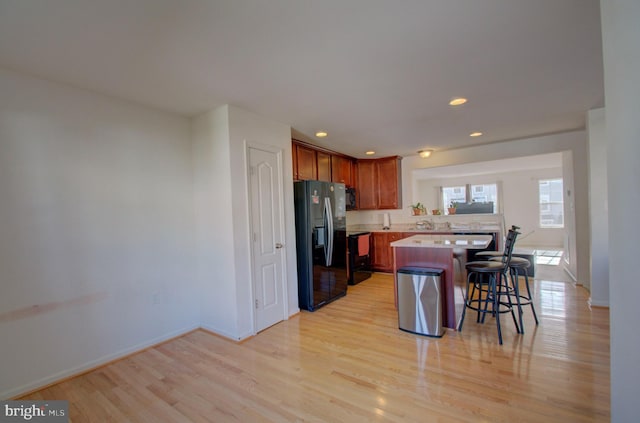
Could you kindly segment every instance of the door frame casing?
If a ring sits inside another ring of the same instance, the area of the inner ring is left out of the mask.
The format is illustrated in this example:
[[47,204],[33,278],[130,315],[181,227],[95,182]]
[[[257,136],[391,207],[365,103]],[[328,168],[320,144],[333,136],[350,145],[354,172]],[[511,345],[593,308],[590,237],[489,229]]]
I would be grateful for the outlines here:
[[253,219],[254,211],[251,184],[251,173],[250,150],[256,149],[275,154],[277,159],[277,189],[281,200],[279,217],[280,231],[279,235],[284,246],[280,255],[281,274],[280,289],[283,308],[283,315],[281,321],[288,320],[289,315],[288,292],[287,263],[286,250],[288,247],[286,242],[284,189],[283,172],[283,159],[284,149],[266,144],[244,140],[244,144],[246,171],[246,187],[248,210],[248,216],[250,255],[251,316],[252,328],[252,335],[257,335],[257,313],[254,305],[256,298],[255,292],[256,286],[255,264],[253,234],[254,234]]

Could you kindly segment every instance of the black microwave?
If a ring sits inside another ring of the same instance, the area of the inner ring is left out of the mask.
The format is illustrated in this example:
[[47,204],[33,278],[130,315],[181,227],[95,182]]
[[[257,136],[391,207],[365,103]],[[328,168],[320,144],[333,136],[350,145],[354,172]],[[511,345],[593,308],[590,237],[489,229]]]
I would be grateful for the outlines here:
[[356,208],[356,192],[355,188],[346,188],[345,190],[345,194],[346,210],[355,210]]

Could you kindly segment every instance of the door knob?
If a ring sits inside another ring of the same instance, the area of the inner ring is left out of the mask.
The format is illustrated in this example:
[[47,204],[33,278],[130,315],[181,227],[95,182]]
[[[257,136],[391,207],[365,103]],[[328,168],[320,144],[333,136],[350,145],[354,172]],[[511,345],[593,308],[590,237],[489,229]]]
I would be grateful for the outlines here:
[[275,246],[276,249],[280,249],[283,248],[283,244],[279,243],[276,243]]

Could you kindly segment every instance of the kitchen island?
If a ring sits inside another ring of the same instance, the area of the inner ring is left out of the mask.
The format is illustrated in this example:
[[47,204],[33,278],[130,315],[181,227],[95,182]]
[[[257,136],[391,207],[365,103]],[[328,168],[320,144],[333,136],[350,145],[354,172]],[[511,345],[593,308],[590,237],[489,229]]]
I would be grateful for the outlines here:
[[[461,310],[463,299],[463,288],[460,283],[456,288],[455,279],[454,251],[473,249],[484,249],[492,242],[492,235],[474,235],[432,234],[430,235],[416,235],[395,241],[390,244],[393,250],[394,296],[395,304],[397,308],[397,270],[403,267],[420,267],[440,269],[444,270],[443,293],[443,326],[455,329],[457,322],[457,308]],[[456,302],[461,305],[456,308]]]
[[[419,228],[415,224],[393,224],[390,229],[384,230],[381,225],[352,225],[348,227],[348,231],[353,232],[371,232],[371,238],[370,253],[372,270],[376,272],[384,272],[391,273],[393,270],[393,250],[389,243],[415,235],[491,235],[494,240],[487,248],[489,250],[497,250],[501,249],[502,232],[498,226],[493,225],[450,225],[447,221],[446,224],[430,224],[428,228]],[[475,254],[478,250],[469,250],[465,257],[468,262],[474,260]]]

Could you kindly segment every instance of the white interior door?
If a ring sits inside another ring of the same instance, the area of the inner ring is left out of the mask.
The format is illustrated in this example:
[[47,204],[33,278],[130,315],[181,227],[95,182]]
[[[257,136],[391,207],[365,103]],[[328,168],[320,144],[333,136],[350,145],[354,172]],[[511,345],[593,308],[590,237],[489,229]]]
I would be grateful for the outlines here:
[[255,332],[260,331],[285,319],[286,314],[285,301],[285,286],[283,276],[283,260],[284,248],[282,227],[283,217],[280,179],[282,172],[281,163],[279,159],[280,153],[249,146],[251,212],[253,239],[253,284],[255,315]]

